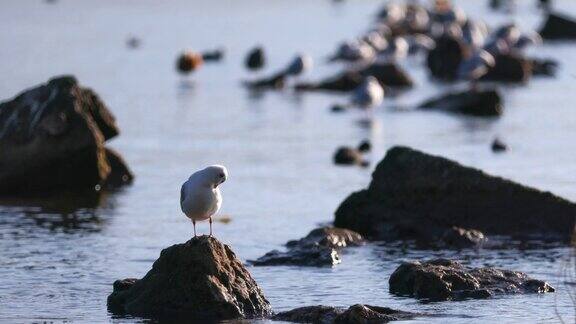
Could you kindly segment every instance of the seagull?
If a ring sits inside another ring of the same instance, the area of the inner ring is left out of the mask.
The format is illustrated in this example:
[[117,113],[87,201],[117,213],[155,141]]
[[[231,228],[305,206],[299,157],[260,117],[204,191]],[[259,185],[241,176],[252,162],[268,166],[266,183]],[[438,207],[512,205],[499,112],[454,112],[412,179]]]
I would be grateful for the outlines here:
[[213,165],[205,168],[192,174],[186,182],[182,185],[180,201],[182,210],[185,215],[192,220],[194,231],[194,237],[196,237],[196,228],[195,230],[196,221],[203,221],[208,219],[210,224],[210,236],[212,236],[212,216],[220,209],[222,202],[221,194],[218,186],[226,181],[228,174],[227,170],[224,166],[218,165]]
[[360,108],[367,109],[380,105],[383,101],[384,97],[384,90],[376,78],[372,76],[367,76],[363,83],[355,89],[352,95],[351,100],[352,105],[356,106]]

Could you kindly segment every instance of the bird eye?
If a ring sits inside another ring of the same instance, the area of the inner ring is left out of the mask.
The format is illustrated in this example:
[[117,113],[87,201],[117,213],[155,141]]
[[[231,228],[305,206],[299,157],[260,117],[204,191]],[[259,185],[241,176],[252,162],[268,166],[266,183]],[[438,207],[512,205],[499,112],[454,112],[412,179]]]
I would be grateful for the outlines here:
[[220,173],[219,176],[221,178],[223,178],[225,176],[224,173]]

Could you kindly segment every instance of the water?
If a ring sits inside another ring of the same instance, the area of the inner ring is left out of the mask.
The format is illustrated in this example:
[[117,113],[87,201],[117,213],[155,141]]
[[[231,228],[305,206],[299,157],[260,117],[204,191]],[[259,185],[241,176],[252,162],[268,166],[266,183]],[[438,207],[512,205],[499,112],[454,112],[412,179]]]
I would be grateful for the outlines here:
[[[224,201],[222,213],[231,219],[230,223],[215,222],[215,234],[244,260],[256,258],[292,239],[300,238],[321,223],[330,222],[339,203],[351,192],[367,186],[372,169],[340,168],[331,165],[331,156],[338,145],[355,145],[364,138],[371,138],[377,148],[370,156],[373,166],[392,145],[402,144],[449,157],[465,164],[576,200],[576,147],[575,78],[574,45],[552,44],[538,49],[536,55],[558,59],[562,65],[557,79],[535,79],[527,86],[505,86],[506,114],[495,122],[413,110],[409,107],[447,87],[429,83],[418,59],[403,64],[418,81],[417,88],[389,101],[377,112],[378,124],[372,131],[358,127],[356,114],[333,115],[327,107],[345,98],[327,94],[298,95],[288,92],[253,94],[240,86],[240,80],[250,77],[241,64],[247,50],[258,43],[265,46],[269,58],[268,73],[283,65],[299,50],[311,54],[317,66],[306,78],[316,79],[336,72],[338,68],[321,62],[340,42],[366,29],[381,1],[363,0],[334,3],[330,1],[154,1],[150,0],[84,1],[60,0],[56,2],[5,0],[0,3],[0,76],[0,99],[10,97],[53,76],[68,73],[76,75],[82,84],[95,89],[115,114],[123,134],[109,144],[122,153],[137,176],[135,184],[121,192],[101,197],[98,206],[64,197],[68,206],[35,202],[5,202],[0,209],[0,322],[27,323],[38,321],[106,322],[113,319],[104,306],[114,279],[143,276],[164,247],[189,240],[193,227],[179,211],[179,187],[191,172],[208,164],[223,163],[230,171],[229,181],[222,186]],[[332,268],[270,267],[249,268],[276,311],[315,304],[348,306],[357,302],[441,315],[415,322],[473,321],[484,322],[542,322],[575,321],[575,308],[569,294],[574,292],[573,278],[563,275],[571,249],[559,248],[535,251],[450,252],[402,251],[391,247],[372,245],[345,251],[342,264]],[[489,300],[424,304],[412,299],[389,295],[387,279],[402,260],[428,258],[435,256],[454,257],[472,265],[488,265],[524,271],[557,287],[557,294],[509,296]],[[205,66],[184,83],[173,69],[176,54],[184,48],[209,49],[224,45],[228,51],[224,63]],[[483,17],[492,23],[509,20],[506,15],[488,12],[485,1],[458,1],[474,17]],[[520,1],[515,19],[529,28],[541,22],[530,1]],[[498,135],[511,147],[508,153],[494,156],[488,145]],[[142,39],[142,47],[131,51],[124,43],[132,34]],[[558,0],[558,6],[576,16],[576,2]],[[199,232],[208,232],[207,224],[200,224]]]

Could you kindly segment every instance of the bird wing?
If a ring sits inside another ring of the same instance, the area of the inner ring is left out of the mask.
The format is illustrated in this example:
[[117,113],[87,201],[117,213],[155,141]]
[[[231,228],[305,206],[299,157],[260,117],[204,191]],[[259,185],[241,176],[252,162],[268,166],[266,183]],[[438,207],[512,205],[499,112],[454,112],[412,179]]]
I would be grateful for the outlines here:
[[182,206],[183,200],[184,202],[186,196],[185,183],[184,183],[181,188],[180,197],[180,202]]

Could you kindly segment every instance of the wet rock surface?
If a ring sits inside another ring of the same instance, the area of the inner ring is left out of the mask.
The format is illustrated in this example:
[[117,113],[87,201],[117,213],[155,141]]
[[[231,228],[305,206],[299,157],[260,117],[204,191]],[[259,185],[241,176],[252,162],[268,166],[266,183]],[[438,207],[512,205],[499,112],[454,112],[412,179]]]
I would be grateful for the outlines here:
[[479,247],[488,240],[483,233],[477,230],[471,229],[465,229],[454,226],[443,233],[442,238],[442,242],[446,244],[449,248],[462,248]]
[[489,175],[479,170],[463,166],[453,161],[440,157],[431,155],[405,147],[395,147],[389,150],[372,175],[372,181],[367,189],[353,193],[337,208],[334,226],[354,230],[366,237],[378,240],[415,240],[425,242],[433,242],[442,237],[446,231],[455,226],[465,229],[474,229],[482,232],[486,235],[500,235],[521,240],[538,239],[558,242],[563,244],[569,243],[576,223],[576,205],[553,194],[524,186],[505,179]]
[[576,39],[576,21],[572,18],[562,15],[556,13],[552,13],[548,15],[548,16],[539,33],[543,39],[550,40],[571,40]]
[[462,92],[450,93],[431,99],[419,105],[420,109],[439,110],[460,114],[482,117],[489,117],[500,116],[503,111],[503,106],[501,97],[498,91],[494,90],[470,90]]
[[177,244],[163,250],[150,271],[141,279],[129,279],[119,280],[114,283],[114,291],[108,298],[108,309],[115,314],[139,316],[153,318],[179,318],[213,320],[265,317],[271,315],[271,307],[254,279],[228,246],[211,237],[201,235],[183,244]]
[[389,282],[390,292],[398,295],[414,297],[420,299],[427,299],[436,301],[470,299],[479,299],[488,298],[500,294],[518,294],[555,292],[554,288],[544,281],[533,279],[521,272],[486,267],[482,268],[468,268],[455,261],[443,259],[437,259],[426,262],[406,262],[399,266],[390,277]]
[[90,190],[101,187],[118,187],[132,182],[133,176],[126,164],[118,154],[103,145],[106,141],[118,135],[119,131],[114,118],[106,106],[92,90],[80,86],[75,78],[71,76],[53,78],[46,84],[25,91],[9,101],[0,104],[0,172],[0,195],[29,195],[40,192],[83,189]]
[[407,320],[416,317],[418,314],[406,312],[384,307],[357,304],[351,306],[347,309],[343,308],[322,305],[302,307],[288,311],[279,313],[272,317],[273,320],[300,323],[313,323],[324,324],[339,323],[343,324],[352,323],[384,323],[397,320]]
[[446,36],[436,40],[436,47],[429,52],[427,58],[427,66],[432,76],[438,79],[446,81],[452,81],[456,79],[457,71],[467,52],[466,46],[460,41],[454,38]]
[[324,266],[328,266],[335,265],[341,262],[338,250],[349,246],[355,246],[362,245],[364,241],[363,237],[354,231],[331,227],[324,227],[313,230],[305,237],[299,240],[289,241],[286,245],[287,251],[272,250],[256,260],[248,261],[252,264],[257,266],[276,265]]

